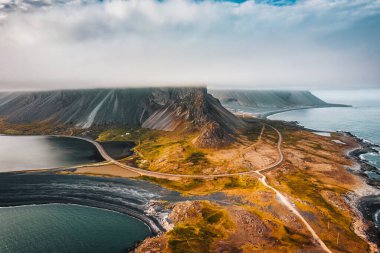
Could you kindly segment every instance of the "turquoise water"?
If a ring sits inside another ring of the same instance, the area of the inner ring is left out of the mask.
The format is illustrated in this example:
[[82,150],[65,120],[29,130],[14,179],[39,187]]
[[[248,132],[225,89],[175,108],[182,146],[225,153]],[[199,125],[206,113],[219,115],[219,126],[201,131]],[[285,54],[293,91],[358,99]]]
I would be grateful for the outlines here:
[[[308,128],[326,131],[349,131],[357,136],[375,144],[380,145],[380,90],[349,90],[347,91],[315,91],[314,94],[328,102],[335,103],[341,103],[351,105],[353,107],[321,108],[291,111],[276,114],[269,116],[269,119],[292,121],[298,121],[302,125]],[[371,153],[361,156],[366,160],[380,169],[380,155]]]
[[72,138],[60,137],[30,136],[0,136],[0,172],[38,169],[45,168],[49,168],[78,165],[101,161],[103,161],[96,148],[91,143],[81,140]]
[[23,206],[18,207],[0,208],[0,253],[41,253],[45,252],[54,253],[114,253],[125,252],[126,249],[133,246],[135,242],[143,239],[152,234],[149,229],[143,222],[128,216],[114,212],[93,208],[75,205],[57,204],[51,204],[47,205]]

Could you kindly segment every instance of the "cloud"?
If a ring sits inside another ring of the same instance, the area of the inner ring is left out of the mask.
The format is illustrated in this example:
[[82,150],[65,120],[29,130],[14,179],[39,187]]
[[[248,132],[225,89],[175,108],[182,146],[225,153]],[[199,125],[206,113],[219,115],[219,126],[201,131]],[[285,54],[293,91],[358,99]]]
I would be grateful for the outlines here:
[[117,86],[205,84],[215,87],[301,87],[380,86],[380,33],[378,29],[380,13],[380,0],[304,0],[286,6],[284,1],[272,1],[270,5],[259,1],[246,1],[240,4],[229,1],[151,0],[141,0],[93,2],[73,1],[16,1],[11,5],[5,0],[1,0],[0,17],[0,87],[4,89],[15,88],[63,88]]

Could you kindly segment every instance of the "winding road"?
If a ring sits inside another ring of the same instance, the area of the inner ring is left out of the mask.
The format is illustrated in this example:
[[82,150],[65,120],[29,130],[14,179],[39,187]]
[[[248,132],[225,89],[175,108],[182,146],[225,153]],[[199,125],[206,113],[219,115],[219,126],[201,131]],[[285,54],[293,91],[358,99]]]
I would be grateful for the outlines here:
[[298,217],[309,231],[314,239],[321,247],[325,252],[332,253],[332,252],[321,239],[315,231],[307,221],[302,215],[296,208],[294,204],[283,194],[278,190],[268,184],[266,176],[262,173],[266,172],[275,168],[283,162],[284,156],[282,151],[281,146],[283,140],[282,135],[276,128],[270,125],[266,124],[265,125],[273,129],[278,135],[277,150],[279,156],[277,161],[265,168],[259,170],[253,171],[242,172],[221,174],[201,175],[177,174],[163,173],[159,172],[149,171],[137,168],[124,164],[110,157],[101,144],[95,141],[86,138],[70,136],[63,136],[66,137],[75,138],[90,142],[97,148],[101,156],[107,161],[120,167],[125,169],[136,173],[140,175],[152,177],[168,179],[189,178],[198,178],[203,179],[223,177],[227,177],[243,175],[257,175],[261,183],[276,194],[279,201]]
[[301,220],[309,231],[315,240],[317,241],[324,251],[331,253],[333,252],[325,245],[325,244],[320,238],[315,231],[302,215],[295,207],[295,205],[279,191],[267,183],[266,176],[261,173],[265,172],[270,170],[276,167],[282,162],[284,158],[283,153],[281,149],[282,140],[282,136],[280,132],[275,128],[269,125],[267,125],[276,131],[278,135],[279,139],[278,138],[277,149],[279,154],[279,158],[278,161],[266,168],[259,170],[253,172],[260,176],[259,177],[260,182],[266,186],[268,188],[275,192],[278,198],[282,204],[283,204]]
[[[54,137],[66,137],[78,139],[86,141],[92,143],[98,150],[100,154],[106,161],[116,165],[122,168],[138,174],[142,176],[147,176],[166,179],[191,178],[208,179],[212,178],[225,177],[237,176],[242,175],[255,175],[255,171],[252,170],[250,171],[231,173],[212,174],[208,175],[198,174],[175,174],[158,172],[150,171],[130,166],[122,163],[114,159],[110,156],[108,154],[101,144],[93,140],[87,138],[72,136],[61,136],[57,135]],[[266,125],[273,129],[278,133],[279,139],[277,144],[277,148],[279,156],[279,159],[274,163],[263,169],[259,170],[259,172],[262,172],[270,170],[276,167],[281,163],[282,163],[284,158],[281,150],[282,136],[280,132],[275,128],[269,125]]]

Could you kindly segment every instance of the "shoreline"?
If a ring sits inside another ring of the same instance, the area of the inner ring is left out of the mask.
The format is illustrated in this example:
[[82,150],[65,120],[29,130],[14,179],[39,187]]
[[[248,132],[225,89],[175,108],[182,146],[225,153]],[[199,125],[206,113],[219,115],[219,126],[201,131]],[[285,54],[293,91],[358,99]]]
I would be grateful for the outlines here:
[[7,203],[0,203],[0,208],[7,208],[27,206],[40,205],[59,204],[74,205],[85,206],[85,207],[101,209],[107,211],[114,212],[129,216],[138,220],[139,220],[149,227],[149,229],[152,234],[152,236],[156,236],[166,231],[162,226],[159,221],[150,216],[147,215],[141,210],[134,209],[130,207],[114,205],[115,204],[105,203],[98,201],[86,199],[86,200],[82,199],[72,200],[73,201],[55,199],[57,200],[51,201],[46,200],[24,201],[15,202]]
[[[353,204],[353,211],[357,216],[357,223],[361,223],[357,228],[354,223],[355,230],[359,236],[364,236],[373,250],[370,252],[377,252],[380,248],[380,230],[376,225],[371,214],[369,212],[368,202],[377,197],[380,198],[380,181],[371,178],[365,173],[368,172],[378,171],[380,170],[361,157],[363,154],[372,153],[380,154],[380,151],[375,148],[380,148],[380,146],[368,140],[359,137],[347,131],[323,131],[315,129],[307,128],[302,125],[298,122],[293,122],[282,120],[277,120],[300,128],[303,130],[311,132],[324,132],[332,134],[333,133],[339,134],[353,139],[357,145],[356,147],[352,147],[344,152],[344,155],[353,161],[358,167],[355,171],[351,166],[347,168],[349,172],[360,177],[365,185],[358,190],[354,191],[346,197],[348,197],[347,202]],[[364,191],[364,193],[358,194],[359,191]],[[350,145],[347,142],[346,145]],[[367,189],[371,188],[371,190]]]
[[354,139],[359,146],[348,151],[346,155],[351,159],[359,166],[358,170],[349,169],[350,172],[361,177],[363,180],[367,187],[364,186],[361,190],[365,192],[359,196],[358,194],[356,201],[354,199],[355,204],[355,208],[360,212],[361,219],[363,219],[365,223],[366,227],[363,232],[369,241],[374,244],[380,249],[380,237],[379,235],[380,231],[376,224],[374,220],[375,218],[374,216],[378,210],[374,213],[372,212],[374,211],[372,205],[378,208],[375,200],[380,197],[380,182],[368,176],[366,172],[371,172],[375,171],[378,172],[378,169],[367,161],[362,158],[361,155],[369,153],[375,153],[379,154],[379,150],[374,149],[379,147],[379,145],[372,143],[353,134],[349,132],[340,132],[347,136]]
[[301,110],[312,109],[324,108],[339,107],[352,107],[351,105],[337,104],[328,104],[326,105],[313,106],[309,106],[294,108],[280,109],[278,110],[265,112],[258,114],[258,118],[267,119],[268,119],[269,116],[280,113],[291,111]]
[[[119,184],[125,185],[124,179],[112,177],[108,179],[103,177],[93,177],[85,175],[65,175],[57,174],[53,171],[46,170],[44,171],[8,172],[0,173],[0,179],[5,182],[9,182],[9,186],[3,186],[5,191],[3,196],[0,200],[0,208],[35,205],[54,204],[65,204],[78,205],[102,209],[106,211],[111,211],[126,215],[139,220],[149,227],[152,236],[156,236],[162,233],[166,232],[164,220],[165,220],[165,211],[159,203],[153,199],[151,205],[146,197],[138,198],[129,195],[121,196],[115,192]],[[139,180],[128,179],[130,186],[124,189],[133,191],[142,186]],[[32,179],[34,183],[19,189],[18,182],[25,177]],[[65,186],[70,184],[74,177],[78,177],[81,181],[85,180],[83,184],[74,184],[74,188]],[[110,185],[102,191],[96,188],[100,184],[106,183]],[[78,192],[76,186],[80,186],[84,191]],[[155,190],[148,188],[145,194]],[[58,188],[50,184],[52,183],[60,185]],[[11,194],[17,188],[19,193]],[[153,213],[151,208],[153,204]],[[49,188],[45,188],[48,184]],[[54,189],[54,193],[50,193]],[[159,197],[158,201],[161,201]]]
[[62,203],[57,202],[47,203],[33,204],[35,203],[29,204],[14,205],[6,206],[0,206],[0,209],[13,208],[17,208],[35,206],[55,205],[62,205],[75,206],[79,206],[83,207],[92,208],[109,212],[117,213],[119,214],[126,215],[132,218],[140,221],[146,226],[149,228],[150,234],[151,232],[153,236],[154,235],[151,227],[144,221],[143,220],[126,213],[117,211],[110,209],[101,208],[93,206],[79,204],[69,203],[70,202],[65,203],[61,202]]
[[251,112],[237,111],[237,109],[229,108],[228,105],[223,105],[232,113],[238,116],[242,116],[244,118],[245,115],[251,116],[255,118],[262,119],[268,119],[268,117],[272,115],[290,111],[304,110],[311,109],[325,108],[338,107],[352,107],[351,105],[339,104],[329,104],[325,105],[307,106],[294,107],[279,109],[272,110],[268,111],[256,112]]
[[[74,203],[68,202],[62,202],[36,203],[32,202],[34,203],[20,204],[22,203],[18,204],[15,203],[11,205],[7,206],[2,206],[0,203],[0,209],[3,208],[10,208],[27,207],[31,206],[54,205],[65,205],[78,206],[97,209],[109,212],[112,212],[127,216],[133,219],[139,220],[140,221],[146,226],[147,226],[150,232],[150,235],[140,240],[134,241],[133,243],[134,245],[126,249],[126,252],[131,252],[135,250],[142,242],[148,238],[153,238],[165,232],[163,228],[159,231],[155,230],[155,224],[153,227],[154,222],[148,222],[150,219],[145,215],[138,215],[138,213],[131,210],[125,209],[124,211],[112,209],[113,208],[108,208],[100,207],[96,205],[91,205]],[[133,216],[132,212],[134,212]]]

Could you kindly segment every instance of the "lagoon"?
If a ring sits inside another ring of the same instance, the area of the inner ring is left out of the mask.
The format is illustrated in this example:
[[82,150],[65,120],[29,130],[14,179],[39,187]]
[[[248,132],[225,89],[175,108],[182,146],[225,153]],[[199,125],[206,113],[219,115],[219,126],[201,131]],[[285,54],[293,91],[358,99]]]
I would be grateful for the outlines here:
[[114,253],[127,252],[128,248],[133,247],[136,242],[142,240],[151,234],[149,227],[139,220],[127,215],[101,209],[76,205],[62,204],[49,204],[45,205],[36,205],[13,207],[0,208],[0,252],[5,253],[37,253],[46,252],[67,253],[71,252],[82,253],[92,252],[93,253]]
[[103,160],[95,147],[91,143],[78,139],[66,137],[40,136],[0,136],[0,172],[4,172],[39,169],[51,168],[66,167],[102,161]]

